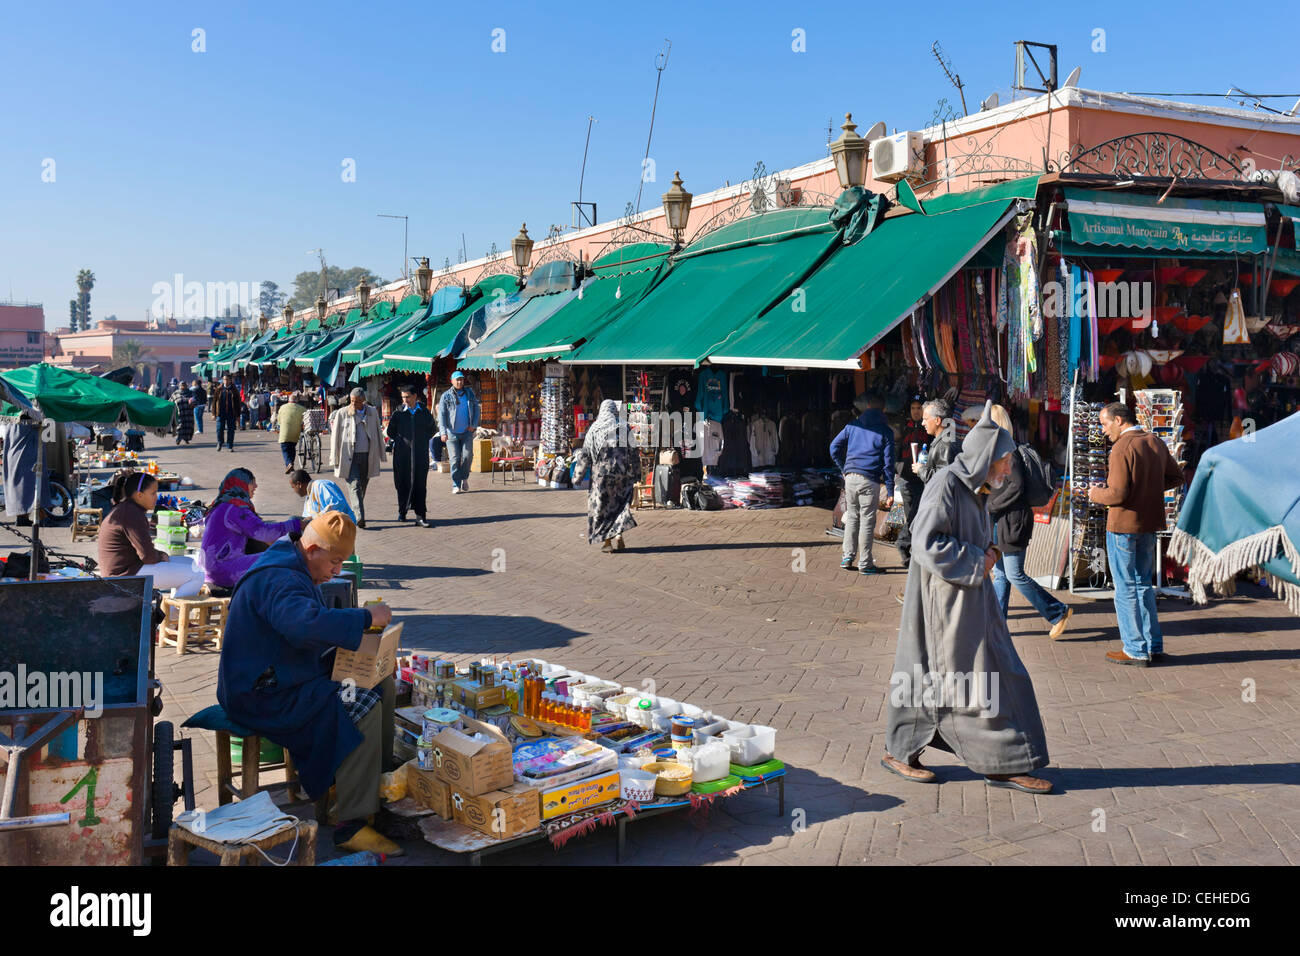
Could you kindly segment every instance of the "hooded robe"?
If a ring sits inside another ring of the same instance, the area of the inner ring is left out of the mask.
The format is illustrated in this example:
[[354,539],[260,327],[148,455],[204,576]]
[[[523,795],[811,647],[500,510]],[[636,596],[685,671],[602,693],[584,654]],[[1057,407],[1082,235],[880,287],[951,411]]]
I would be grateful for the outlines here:
[[927,745],[954,753],[968,768],[982,775],[1028,773],[1049,763],[1045,734],[1030,677],[1014,648],[992,584],[984,569],[984,553],[993,540],[984,487],[993,462],[1016,449],[1013,437],[990,420],[990,403],[965,439],[957,459],[927,482],[912,529],[912,559],[907,581],[894,670],[888,697],[887,749],[894,758],[910,764]]
[[230,719],[289,749],[304,789],[315,799],[325,794],[342,762],[363,740],[339,696],[340,683],[331,679],[335,648],[358,649],[371,618],[365,609],[328,607],[312,579],[293,535],[276,541],[238,582],[232,597],[219,664],[217,699]]

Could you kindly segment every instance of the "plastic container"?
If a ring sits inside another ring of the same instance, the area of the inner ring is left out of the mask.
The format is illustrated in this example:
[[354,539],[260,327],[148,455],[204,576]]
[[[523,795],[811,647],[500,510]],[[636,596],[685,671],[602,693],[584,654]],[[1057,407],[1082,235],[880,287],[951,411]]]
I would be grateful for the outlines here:
[[685,752],[690,754],[693,773],[693,781],[697,783],[705,783],[721,779],[730,773],[731,755],[730,748],[719,740],[711,740],[701,746],[691,748]]
[[743,784],[741,778],[730,774],[714,781],[693,783],[691,788],[693,792],[703,794],[715,793]]
[[625,768],[620,771],[620,795],[622,799],[641,803],[650,802],[655,798],[657,779],[657,774],[634,768]]
[[690,767],[677,762],[656,762],[646,763],[641,769],[656,776],[655,793],[660,796],[679,796],[689,792],[693,781]]
[[730,773],[745,780],[755,780],[761,778],[770,778],[775,775],[783,775],[785,771],[785,766],[781,760],[772,759],[760,764],[751,766],[743,766],[731,764]]
[[731,755],[731,762],[743,766],[760,764],[772,759],[775,755],[775,728],[759,725],[742,725],[722,732],[721,739],[728,745]]

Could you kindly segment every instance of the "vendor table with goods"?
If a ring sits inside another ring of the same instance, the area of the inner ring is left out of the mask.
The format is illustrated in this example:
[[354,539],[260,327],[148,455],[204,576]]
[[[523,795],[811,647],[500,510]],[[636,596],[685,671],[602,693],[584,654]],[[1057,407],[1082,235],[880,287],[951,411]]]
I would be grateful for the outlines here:
[[603,824],[618,827],[618,861],[622,861],[627,823],[675,810],[705,811],[716,800],[775,783],[779,814],[784,815],[784,765],[775,758],[775,729],[723,719],[701,707],[629,688],[543,660],[480,662],[460,671],[452,661],[399,653],[399,699],[409,691],[412,705],[397,709],[394,751],[408,762],[384,779],[382,789],[393,813],[421,818],[419,826],[427,841],[450,852],[468,854],[472,866],[485,855],[547,838],[557,848]]

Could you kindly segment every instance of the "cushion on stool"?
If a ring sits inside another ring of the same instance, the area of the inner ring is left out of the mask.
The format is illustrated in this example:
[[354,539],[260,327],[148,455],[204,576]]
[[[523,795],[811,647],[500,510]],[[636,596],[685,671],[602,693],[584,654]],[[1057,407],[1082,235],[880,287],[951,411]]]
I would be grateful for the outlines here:
[[255,731],[247,729],[231,720],[220,704],[215,704],[198,712],[181,724],[182,728],[191,728],[215,731],[225,731],[242,738],[250,736],[261,736]]

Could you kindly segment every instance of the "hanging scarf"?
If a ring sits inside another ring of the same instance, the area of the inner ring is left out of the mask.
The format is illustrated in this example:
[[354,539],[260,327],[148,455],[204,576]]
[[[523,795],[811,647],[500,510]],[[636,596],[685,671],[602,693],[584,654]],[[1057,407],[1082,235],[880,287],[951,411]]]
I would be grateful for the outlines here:
[[251,472],[243,468],[237,468],[230,471],[222,481],[219,487],[219,494],[212,507],[225,503],[230,503],[238,507],[246,508],[255,513],[250,486],[255,480]]

